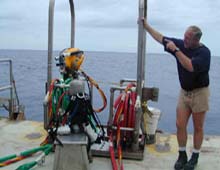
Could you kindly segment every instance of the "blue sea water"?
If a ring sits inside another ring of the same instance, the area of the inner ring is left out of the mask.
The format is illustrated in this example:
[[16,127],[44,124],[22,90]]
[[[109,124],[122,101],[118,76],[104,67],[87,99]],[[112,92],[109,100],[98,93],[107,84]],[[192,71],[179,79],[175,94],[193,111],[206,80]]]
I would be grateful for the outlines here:
[[[25,112],[27,119],[41,121],[43,120],[43,101],[45,93],[45,84],[47,77],[47,51],[33,50],[0,50],[0,59],[5,58],[9,58],[13,60],[13,71],[20,102],[25,105]],[[160,89],[158,102],[149,102],[149,105],[161,109],[162,115],[158,125],[158,128],[166,132],[175,133],[176,129],[175,124],[177,98],[178,96],[180,86],[179,85],[175,59],[171,55],[165,54],[147,54],[146,61],[145,86],[150,87],[157,87]],[[85,52],[86,58],[82,66],[85,72],[99,82],[100,87],[103,89],[109,101],[110,87],[112,86],[110,82],[114,83],[123,78],[127,78],[136,79],[137,61],[136,53],[97,52]],[[220,129],[220,112],[219,108],[220,100],[220,74],[218,73],[220,65],[220,57],[213,56],[211,61],[210,80],[210,89],[211,93],[210,102],[210,109],[207,113],[205,125],[205,134],[220,134],[219,127]],[[6,66],[0,63],[0,86],[6,85],[9,79],[5,74],[7,74]],[[100,114],[100,118],[103,123],[107,122],[109,111],[108,107]],[[102,103],[100,98],[97,93],[95,93],[94,102],[94,106],[99,107]],[[53,61],[53,78],[59,78],[59,74],[58,69],[55,65],[55,61]],[[193,133],[192,122],[190,118],[189,132]],[[1,108],[0,113],[4,115],[5,113]],[[0,92],[0,96],[5,95],[4,92]],[[59,52],[54,52],[55,57]]]

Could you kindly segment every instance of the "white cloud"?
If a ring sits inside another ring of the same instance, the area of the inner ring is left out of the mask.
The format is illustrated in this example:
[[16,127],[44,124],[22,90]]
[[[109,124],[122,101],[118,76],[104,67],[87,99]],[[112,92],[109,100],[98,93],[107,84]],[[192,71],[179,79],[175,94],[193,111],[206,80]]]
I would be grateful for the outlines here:
[[[92,50],[96,51],[100,50],[113,51],[131,51],[136,52],[137,36],[138,0],[110,0],[106,1],[100,0],[85,0],[81,1],[75,1],[76,19],[76,42],[86,50]],[[150,24],[165,35],[181,37],[188,25],[196,24],[202,28],[204,35],[202,40],[212,50],[214,55],[220,55],[217,42],[220,38],[220,34],[217,33],[220,28],[220,9],[220,0],[214,0],[210,1],[204,0],[198,0],[194,1],[190,0],[181,1],[171,0],[148,0],[148,19]],[[49,1],[41,0],[36,1],[32,0],[9,0],[0,0],[0,48],[14,48],[47,49],[48,8],[49,6]],[[54,45],[55,49],[61,49],[69,44],[70,20],[69,1],[60,1],[56,0],[55,6],[54,31]],[[164,49],[150,38],[148,38],[148,51],[153,52],[160,52]]]

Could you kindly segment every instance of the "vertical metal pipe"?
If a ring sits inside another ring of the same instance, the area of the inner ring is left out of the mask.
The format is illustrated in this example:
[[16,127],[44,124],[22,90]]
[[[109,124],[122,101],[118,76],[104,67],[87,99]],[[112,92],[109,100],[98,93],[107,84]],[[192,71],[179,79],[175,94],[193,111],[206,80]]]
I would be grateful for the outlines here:
[[48,114],[48,105],[44,103],[43,105],[44,117],[44,129],[47,129],[49,124],[49,118],[47,112]]
[[107,124],[108,126],[112,126],[113,122],[113,110],[114,96],[114,91],[115,91],[113,87],[111,88],[110,89],[110,99],[109,112],[109,116]]
[[53,47],[53,33],[54,17],[54,12],[55,0],[50,0],[49,5],[49,14],[48,31],[48,64],[47,81],[47,89],[48,91],[52,78],[52,63]]
[[[46,92],[46,94],[48,90],[52,80],[52,63],[53,47],[53,33],[54,17],[54,12],[55,0],[50,0],[49,5],[49,12],[48,31],[48,60],[47,75]],[[44,105],[44,128],[47,129],[49,123],[48,112],[47,106]]]
[[[144,27],[142,23],[139,23],[138,26],[138,39],[137,58],[138,56],[137,65],[137,100],[141,101],[140,102],[138,106],[136,105],[135,113],[136,113],[135,126],[134,135],[133,136],[134,142],[132,146],[132,148],[135,152],[136,151],[139,149],[138,137],[139,139],[139,131],[141,122],[142,110],[141,106],[142,90],[143,86],[144,88],[145,63],[145,57],[146,39],[146,33],[144,29]],[[146,8],[147,0],[139,0],[139,18],[145,17],[146,15]]]
[[74,4],[73,0],[69,0],[70,7],[71,17],[71,47],[73,48],[75,45],[75,15]]
[[[144,83],[146,83],[145,76],[145,68],[146,62],[145,64],[146,60],[145,61],[146,57],[146,32],[142,23],[141,22],[141,27],[142,31],[143,35],[142,33],[143,37],[142,35],[143,41],[142,56],[142,63],[141,61],[142,65],[142,76],[141,74],[143,82],[143,86],[142,89],[144,87]],[[144,10],[140,13],[143,13],[143,17],[146,18],[147,16],[147,0],[144,0],[144,8],[141,10]],[[142,91],[142,90],[141,88],[141,93]]]
[[12,68],[12,60],[9,60],[9,65],[10,79],[10,87],[11,85],[10,92],[10,102],[9,107],[10,105],[9,118],[12,119],[13,119],[12,116],[13,116],[14,108],[13,109],[14,104],[13,91],[13,77],[12,73],[13,75]]
[[[138,24],[138,46],[137,55],[138,59],[137,64],[137,93],[141,98],[142,94],[142,89],[144,85],[145,65],[145,58],[146,40],[146,33],[144,29],[144,27],[142,23]],[[145,17],[146,13],[145,11],[146,7],[147,0],[139,0],[139,18]]]

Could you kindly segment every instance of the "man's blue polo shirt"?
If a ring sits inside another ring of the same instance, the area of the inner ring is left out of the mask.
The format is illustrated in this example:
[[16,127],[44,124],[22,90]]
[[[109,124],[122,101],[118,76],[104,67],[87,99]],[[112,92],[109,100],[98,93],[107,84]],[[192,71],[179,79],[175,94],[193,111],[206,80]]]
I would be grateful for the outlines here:
[[[195,49],[185,49],[183,40],[174,38],[167,37],[163,37],[163,43],[165,51],[166,51],[170,53],[175,56],[177,63],[178,72],[180,84],[183,89],[187,91],[190,91],[197,88],[207,87],[209,84],[209,74],[211,55],[210,51],[205,45],[201,45],[201,46]],[[168,43],[164,40],[167,39],[173,41],[178,48],[189,58],[191,59],[194,71],[192,72],[187,71],[181,64],[174,54],[166,48],[166,43]]]

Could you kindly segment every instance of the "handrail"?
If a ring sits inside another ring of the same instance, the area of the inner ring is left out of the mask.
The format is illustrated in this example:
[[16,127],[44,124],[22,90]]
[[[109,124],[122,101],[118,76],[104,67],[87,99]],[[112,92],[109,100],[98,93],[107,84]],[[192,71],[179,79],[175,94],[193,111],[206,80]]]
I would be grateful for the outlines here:
[[10,59],[0,59],[1,64],[3,62],[9,62],[9,68],[10,80],[10,84],[6,86],[1,87],[0,90],[1,91],[10,89],[10,94],[9,109],[9,117],[11,118],[14,111],[14,107],[12,106],[14,106],[13,95],[13,82],[12,67],[12,60]]
[[13,87],[10,85],[5,85],[7,86],[0,87],[0,91],[5,91],[3,90],[11,89]]

